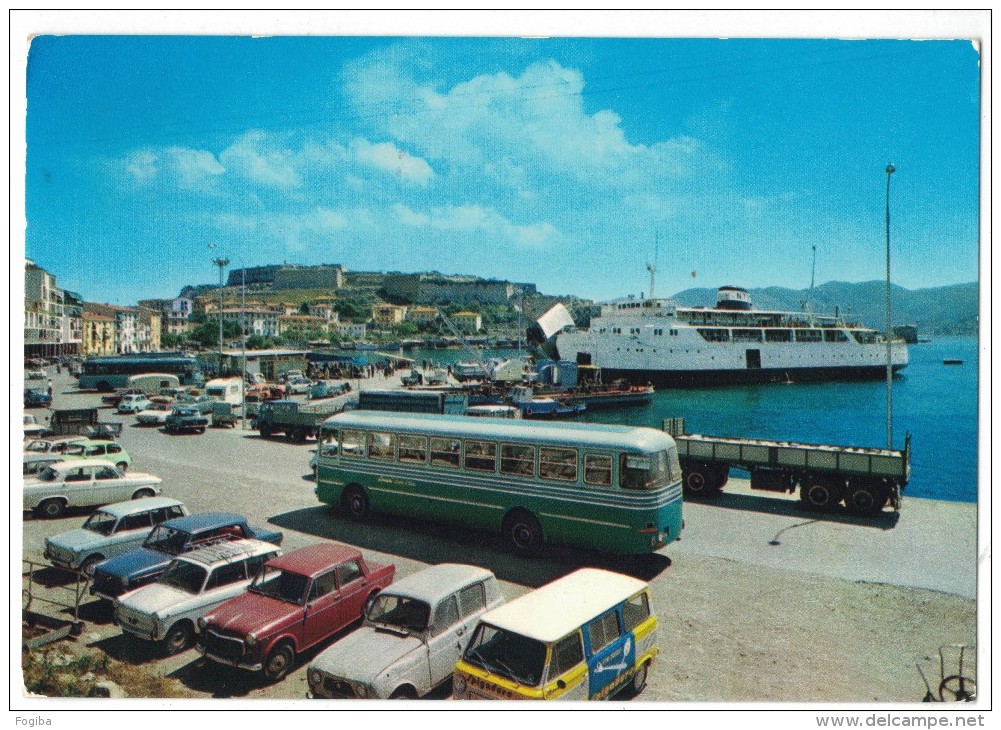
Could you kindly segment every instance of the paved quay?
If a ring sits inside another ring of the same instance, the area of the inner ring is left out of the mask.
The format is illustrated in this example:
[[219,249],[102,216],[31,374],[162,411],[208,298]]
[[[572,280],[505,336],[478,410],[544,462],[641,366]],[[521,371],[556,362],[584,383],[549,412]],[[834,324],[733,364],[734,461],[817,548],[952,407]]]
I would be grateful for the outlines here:
[[[732,479],[717,503],[686,503],[683,538],[651,556],[617,558],[557,547],[534,559],[513,556],[498,536],[469,533],[434,524],[377,516],[361,524],[350,521],[317,502],[308,463],[314,446],[261,438],[255,431],[211,428],[203,435],[168,435],[105,409],[101,419],[125,423],[120,439],[133,458],[133,470],[150,472],[164,479],[164,494],[181,498],[192,512],[219,510],[242,512],[252,524],[268,524],[284,530],[286,551],[326,539],[358,546],[370,559],[396,563],[398,578],[439,562],[463,562],[485,566],[498,576],[508,600],[587,564],[621,571],[652,581],[654,603],[662,617],[664,653],[641,699],[657,701],[740,701],[805,699],[911,701],[924,692],[913,662],[936,652],[940,643],[975,642],[976,550],[976,506],[906,498],[901,513],[863,519],[807,512],[795,498],[750,491],[745,480]],[[193,649],[168,659],[140,653],[96,606],[89,606],[82,644],[148,672],[178,680],[184,694],[202,697],[300,699],[306,695],[305,668],[317,652],[308,652],[285,681],[266,688],[240,673],[206,665]],[[855,632],[868,650],[894,654],[893,671],[868,666],[864,650],[852,651],[850,640],[843,649],[847,678],[820,686],[801,686],[789,694],[800,673],[826,672],[822,637],[814,636],[817,646],[797,647],[799,629],[816,621],[814,602],[832,605],[833,621],[845,621],[842,637]],[[80,526],[87,514],[78,512],[53,521],[23,516],[24,557],[41,561],[45,537]],[[101,402],[97,394],[73,392],[64,373],[54,379],[56,407],[91,405]],[[896,611],[916,622],[910,631],[869,636],[852,628],[857,621],[875,628]],[[777,677],[748,686],[762,653],[776,652]],[[352,382],[353,389],[397,384],[381,377]],[[910,589],[918,589],[923,613],[912,611]],[[758,637],[752,652],[740,647],[752,635]]]

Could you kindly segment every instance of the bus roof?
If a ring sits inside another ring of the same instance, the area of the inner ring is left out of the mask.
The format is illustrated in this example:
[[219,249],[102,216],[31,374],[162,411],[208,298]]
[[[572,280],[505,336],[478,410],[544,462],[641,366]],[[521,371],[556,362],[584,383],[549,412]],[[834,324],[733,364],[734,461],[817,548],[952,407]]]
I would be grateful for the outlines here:
[[642,590],[648,584],[638,579],[609,571],[592,568],[583,568],[484,614],[480,621],[542,642],[554,642]]
[[664,451],[674,445],[673,439],[665,433],[651,428],[604,424],[557,422],[545,422],[511,419],[489,419],[460,416],[357,410],[335,415],[325,421],[324,427],[377,429],[398,432],[520,442],[546,443],[576,447],[594,447],[613,448],[641,452]]

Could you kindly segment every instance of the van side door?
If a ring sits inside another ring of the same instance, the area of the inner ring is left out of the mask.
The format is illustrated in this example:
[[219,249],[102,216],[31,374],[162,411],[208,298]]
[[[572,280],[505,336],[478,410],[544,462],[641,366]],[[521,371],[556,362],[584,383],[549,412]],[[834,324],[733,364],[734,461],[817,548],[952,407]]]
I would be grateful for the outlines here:
[[585,632],[588,643],[589,695],[590,699],[604,699],[616,689],[620,679],[629,672],[635,661],[635,645],[631,634],[623,634],[618,608],[613,608],[594,619],[586,625]]

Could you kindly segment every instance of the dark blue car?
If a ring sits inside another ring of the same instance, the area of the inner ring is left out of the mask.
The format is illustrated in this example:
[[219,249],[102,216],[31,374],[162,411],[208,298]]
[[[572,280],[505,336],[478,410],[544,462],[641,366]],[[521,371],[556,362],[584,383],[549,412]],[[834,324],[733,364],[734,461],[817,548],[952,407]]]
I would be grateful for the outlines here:
[[239,514],[211,512],[178,518],[161,523],[149,535],[141,547],[105,561],[97,565],[94,571],[90,593],[111,601],[125,593],[155,581],[176,555],[216,542],[242,538],[252,538],[280,545],[284,535],[279,531],[261,529],[248,526],[245,518]]
[[52,400],[51,396],[45,391],[37,388],[26,388],[24,391],[24,408],[46,408],[51,406]]

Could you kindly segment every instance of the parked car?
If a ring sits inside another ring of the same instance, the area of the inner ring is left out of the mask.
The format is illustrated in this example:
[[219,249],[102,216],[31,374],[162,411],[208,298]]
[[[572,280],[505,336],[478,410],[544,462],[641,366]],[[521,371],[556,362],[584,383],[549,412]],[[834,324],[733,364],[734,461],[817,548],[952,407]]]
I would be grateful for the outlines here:
[[144,394],[130,394],[122,398],[117,407],[117,413],[124,414],[137,413],[151,406],[151,402],[148,396]]
[[23,414],[23,433],[25,438],[40,436],[48,431],[48,427],[39,423],[37,417],[31,414]]
[[335,643],[312,662],[306,675],[312,698],[411,699],[423,696],[450,679],[456,663],[464,651],[469,635],[483,613],[504,603],[497,580],[491,571],[474,566],[453,564],[443,564],[427,568],[403,579],[377,595],[366,607],[362,627]]
[[287,387],[290,394],[308,394],[312,385],[312,381],[307,378],[299,376],[289,378],[287,383]]
[[26,371],[25,376],[28,380],[46,380],[47,376],[44,370],[39,368]]
[[89,593],[112,601],[125,593],[152,582],[164,571],[174,557],[210,543],[221,542],[242,538],[253,538],[280,545],[283,538],[282,532],[250,527],[243,516],[231,513],[210,512],[183,517],[165,522],[155,527],[140,547],[103,562],[95,570]]
[[150,474],[138,473],[127,475],[105,460],[97,459],[85,459],[57,462],[43,469],[37,476],[25,479],[23,490],[23,508],[27,511],[33,510],[40,516],[52,518],[59,517],[70,507],[95,507],[124,500],[155,496],[160,493],[162,480]]
[[262,383],[249,387],[246,392],[246,397],[249,402],[257,401],[259,402],[269,400],[279,400],[284,398],[284,390],[282,386],[273,384]]
[[55,566],[80,571],[91,576],[95,566],[104,560],[126,552],[140,546],[155,526],[165,521],[187,515],[188,511],[181,501],[166,497],[151,497],[108,504],[90,515],[81,528],[71,530],[46,539],[44,556]]
[[272,543],[249,539],[240,539],[200,548],[177,556],[156,581],[120,597],[114,607],[115,619],[125,634],[157,643],[168,656],[183,651],[192,644],[198,619],[227,600],[243,593],[265,562],[281,554],[280,548]]
[[139,425],[148,426],[154,426],[165,425],[172,408],[170,404],[152,402],[150,406],[137,414],[136,420]]
[[116,389],[111,393],[102,396],[102,403],[110,406],[116,408],[125,397],[129,395],[146,395],[141,389],[132,387],[123,387]]
[[51,464],[62,461],[62,454],[47,452],[25,452],[23,455],[23,476],[30,476],[38,474]]
[[23,449],[25,453],[54,453],[61,454],[69,445],[80,442],[90,440],[85,436],[80,435],[76,436],[41,438],[36,438],[26,443]]
[[212,412],[217,401],[213,398],[205,394],[196,395],[188,394],[175,399],[175,406],[180,407],[193,407],[203,414],[208,414]]
[[81,459],[102,459],[113,464],[124,473],[131,464],[131,457],[121,444],[113,441],[97,440],[84,440],[67,445],[62,453],[64,459],[68,460]]
[[24,408],[47,408],[51,406],[52,402],[52,397],[44,390],[37,388],[24,388]]
[[224,603],[200,621],[199,650],[212,661],[257,672],[268,682],[279,682],[292,667],[298,654],[324,641],[360,619],[364,605],[381,590],[390,585],[395,574],[395,565],[369,564],[357,549],[346,546],[324,543],[302,548],[268,562],[244,594]]
[[204,433],[210,421],[194,406],[179,406],[175,405],[165,419],[164,424],[166,433],[180,433],[185,432]]

